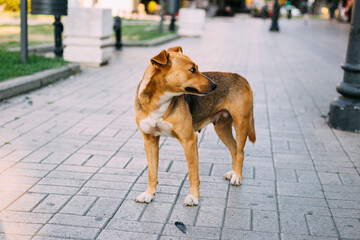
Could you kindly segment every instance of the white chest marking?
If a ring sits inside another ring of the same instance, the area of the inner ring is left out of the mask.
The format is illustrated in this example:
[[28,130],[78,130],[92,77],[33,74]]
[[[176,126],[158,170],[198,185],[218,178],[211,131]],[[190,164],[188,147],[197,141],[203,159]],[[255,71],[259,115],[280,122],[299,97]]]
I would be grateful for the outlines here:
[[144,133],[149,134],[156,136],[171,136],[172,126],[172,124],[167,122],[163,120],[163,116],[167,110],[170,104],[173,97],[183,94],[181,93],[172,93],[166,92],[165,94],[161,96],[159,102],[159,106],[156,110],[152,111],[148,117],[140,121],[139,127]]

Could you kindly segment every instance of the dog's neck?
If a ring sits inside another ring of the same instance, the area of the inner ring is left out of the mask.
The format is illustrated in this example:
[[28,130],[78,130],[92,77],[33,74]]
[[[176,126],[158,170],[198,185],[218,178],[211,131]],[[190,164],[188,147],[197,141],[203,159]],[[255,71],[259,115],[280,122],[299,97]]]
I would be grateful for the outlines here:
[[146,79],[147,76],[145,76],[139,87],[138,97],[142,105],[142,106],[146,106],[145,111],[151,119],[161,119],[167,111],[174,97],[182,95],[184,93],[174,93],[166,90],[161,82],[160,83],[161,79],[157,78],[150,79]]

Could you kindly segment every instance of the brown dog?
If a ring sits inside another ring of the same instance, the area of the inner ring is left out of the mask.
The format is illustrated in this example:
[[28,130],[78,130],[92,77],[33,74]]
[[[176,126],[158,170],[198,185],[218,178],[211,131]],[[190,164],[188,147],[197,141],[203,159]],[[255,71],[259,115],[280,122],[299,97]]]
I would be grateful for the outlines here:
[[[190,193],[184,201],[184,205],[197,205],[199,197],[199,165],[197,143],[197,132],[212,122],[216,132],[224,144],[229,148],[232,158],[232,170],[225,174],[224,178],[229,179],[231,184],[235,186],[240,184],[242,180],[242,171],[244,155],[244,148],[247,137],[254,143],[256,138],[255,133],[253,115],[253,100],[252,91],[247,81],[239,75],[232,73],[210,72],[200,73],[196,64],[188,57],[182,53],[181,47],[174,47],[162,52],[151,59],[151,63],[146,70],[142,79],[138,86],[135,101],[135,112],[137,124],[143,136],[148,165],[149,181],[147,191],[136,197],[135,201],[149,203],[153,198],[156,191],[159,155],[159,142],[160,136],[173,136],[183,145],[188,167],[190,184]],[[233,124],[236,132],[236,141],[234,138],[232,132]]]

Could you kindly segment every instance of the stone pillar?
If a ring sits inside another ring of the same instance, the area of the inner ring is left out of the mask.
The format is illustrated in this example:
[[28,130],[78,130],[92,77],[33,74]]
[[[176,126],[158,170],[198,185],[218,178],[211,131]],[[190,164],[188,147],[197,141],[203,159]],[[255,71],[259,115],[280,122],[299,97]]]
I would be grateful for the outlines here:
[[64,60],[75,62],[78,62],[83,65],[92,66],[96,67],[108,63],[114,51],[113,41],[109,38],[113,35],[113,19],[111,13],[111,9],[85,8],[70,8],[68,11],[68,16],[64,18],[64,34],[66,38],[64,42],[66,46],[64,50]]

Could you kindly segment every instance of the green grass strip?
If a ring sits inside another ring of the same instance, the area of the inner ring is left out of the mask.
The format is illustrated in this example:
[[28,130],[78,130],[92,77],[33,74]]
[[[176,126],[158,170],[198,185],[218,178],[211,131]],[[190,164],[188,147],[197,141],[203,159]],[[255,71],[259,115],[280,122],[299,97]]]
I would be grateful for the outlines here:
[[69,63],[60,58],[48,58],[41,56],[33,55],[29,55],[27,64],[22,64],[20,54],[19,52],[11,52],[0,49],[0,82],[6,80],[26,75],[30,75],[35,73],[49,69],[58,68]]

